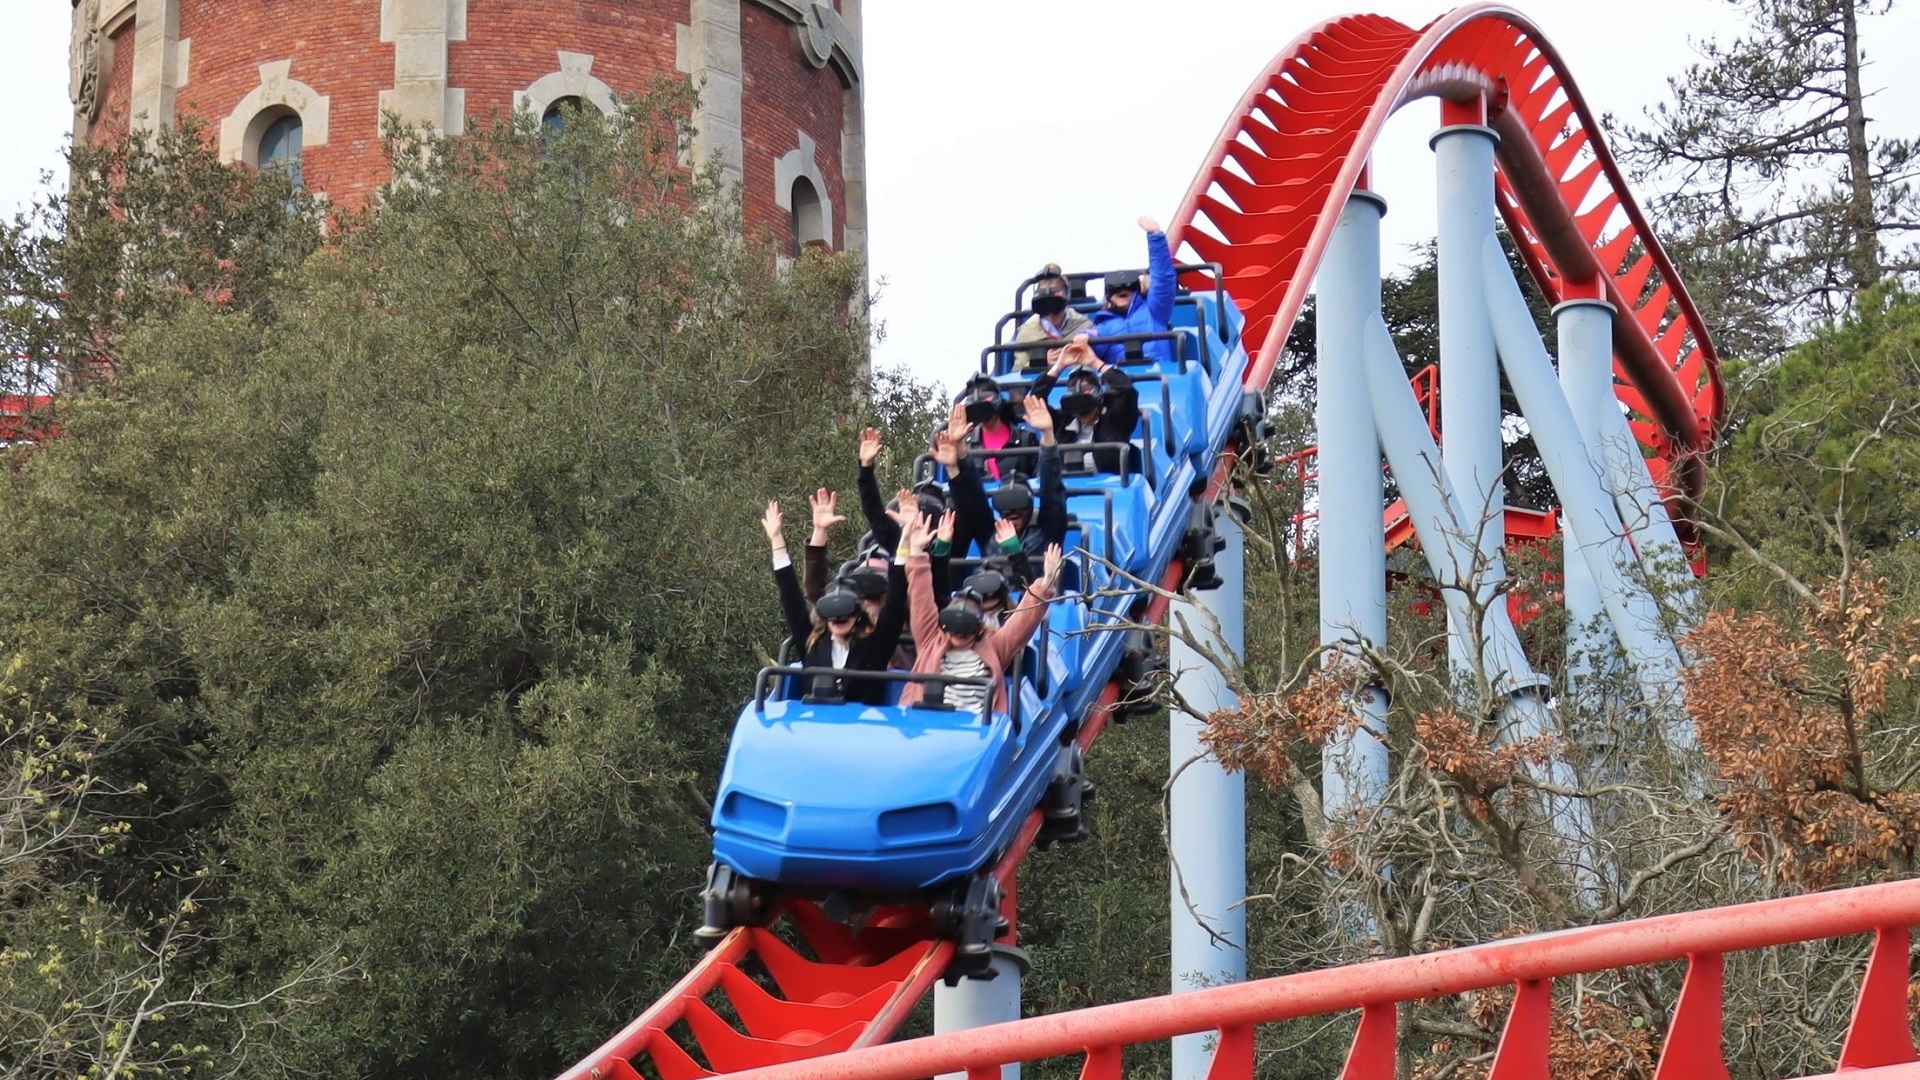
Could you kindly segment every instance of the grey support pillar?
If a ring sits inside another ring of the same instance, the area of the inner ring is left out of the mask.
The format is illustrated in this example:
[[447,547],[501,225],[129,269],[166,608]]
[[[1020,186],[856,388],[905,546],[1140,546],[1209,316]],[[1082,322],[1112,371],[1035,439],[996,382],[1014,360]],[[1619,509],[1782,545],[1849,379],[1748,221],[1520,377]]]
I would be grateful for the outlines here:
[[[964,978],[951,987],[943,981],[936,983],[934,989],[934,1023],[935,1035],[1014,1021],[1021,1018],[1021,981],[1030,966],[1026,954],[1015,947],[997,944],[992,947],[992,979]],[[1018,1062],[1001,1066],[1001,1080],[1021,1080],[1021,1066]],[[942,1074],[939,1080],[968,1080],[965,1072]]]
[[[1246,842],[1244,774],[1226,772],[1201,743],[1205,720],[1170,709],[1170,847],[1174,863],[1171,892],[1171,991],[1176,994],[1246,979]],[[1184,627],[1218,658],[1237,663],[1244,650],[1244,539],[1239,519],[1229,508],[1218,515],[1216,524],[1227,546],[1214,558],[1222,586],[1198,594],[1198,603],[1181,601],[1169,608],[1169,627]],[[1169,650],[1178,694],[1203,715],[1236,705],[1238,699],[1213,661],[1175,635]],[[1172,1040],[1173,1080],[1204,1080],[1213,1059],[1212,1035],[1186,1035]]]
[[[1441,417],[1444,466],[1458,502],[1458,519],[1449,526],[1468,535],[1480,555],[1476,597],[1487,610],[1501,603],[1499,587],[1504,576],[1504,500],[1502,490],[1503,451],[1499,367],[1484,303],[1479,253],[1484,242],[1494,236],[1494,153],[1499,137],[1486,123],[1484,100],[1478,97],[1467,103],[1442,102],[1443,127],[1431,138],[1438,178],[1437,225]],[[1471,670],[1475,636],[1484,632],[1449,615],[1450,653],[1456,672]]]
[[[1318,519],[1320,638],[1329,665],[1385,642],[1387,621],[1381,452],[1364,359],[1367,326],[1381,314],[1380,223],[1386,203],[1371,192],[1355,191],[1342,212],[1316,277]],[[1361,729],[1328,741],[1323,757],[1322,786],[1324,812],[1330,820],[1341,820],[1381,800],[1389,778],[1386,735],[1387,695],[1384,687],[1371,686],[1355,698]]]

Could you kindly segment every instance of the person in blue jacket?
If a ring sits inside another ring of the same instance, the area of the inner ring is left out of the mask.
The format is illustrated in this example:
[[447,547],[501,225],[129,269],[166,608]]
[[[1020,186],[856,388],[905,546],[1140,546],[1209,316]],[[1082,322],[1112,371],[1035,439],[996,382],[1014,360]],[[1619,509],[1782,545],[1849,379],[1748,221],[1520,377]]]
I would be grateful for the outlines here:
[[[1125,358],[1127,347],[1124,343],[1100,344],[1097,338],[1139,333],[1165,332],[1170,329],[1178,283],[1169,243],[1158,222],[1150,216],[1142,216],[1137,222],[1147,235],[1149,270],[1145,276],[1146,290],[1142,295],[1140,276],[1130,271],[1110,273],[1105,280],[1105,305],[1091,316],[1095,353],[1107,364],[1118,364]],[[1170,362],[1174,359],[1173,343],[1169,339],[1144,343],[1144,354],[1155,360]]]

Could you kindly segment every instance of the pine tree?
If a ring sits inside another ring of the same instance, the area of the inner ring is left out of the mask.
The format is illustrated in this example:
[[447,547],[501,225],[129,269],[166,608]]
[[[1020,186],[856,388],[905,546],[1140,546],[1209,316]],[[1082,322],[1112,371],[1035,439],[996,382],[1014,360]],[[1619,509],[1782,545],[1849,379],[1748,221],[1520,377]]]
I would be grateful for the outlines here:
[[1920,266],[1904,235],[1920,226],[1920,207],[1906,181],[1920,158],[1920,144],[1870,131],[1869,53],[1862,43],[1867,21],[1890,8],[1890,0],[1736,0],[1748,23],[1732,40],[1701,43],[1701,61],[1670,81],[1673,99],[1646,111],[1643,125],[1622,125],[1623,157],[1647,187],[1663,192],[1651,205],[1725,353],[1763,359],[1779,354],[1813,320],[1825,320],[1854,307],[1862,293],[1887,277],[1905,275]]

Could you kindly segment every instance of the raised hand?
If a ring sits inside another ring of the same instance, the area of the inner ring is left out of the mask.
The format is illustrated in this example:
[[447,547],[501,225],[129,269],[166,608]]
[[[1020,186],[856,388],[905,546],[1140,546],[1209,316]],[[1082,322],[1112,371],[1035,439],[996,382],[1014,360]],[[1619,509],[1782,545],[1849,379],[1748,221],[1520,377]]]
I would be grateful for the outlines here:
[[924,553],[933,535],[933,527],[930,519],[918,512],[916,502],[911,523],[903,524],[903,541],[910,556]]
[[846,516],[837,514],[837,494],[823,487],[817,490],[809,499],[811,511],[813,532],[809,542],[815,546],[826,546],[831,527],[846,521]]
[[1040,434],[1042,445],[1054,445],[1055,429],[1052,413],[1044,397],[1036,394],[1031,394],[1023,399],[1026,424]]
[[994,539],[997,544],[1003,544],[1007,541],[1016,538],[1018,534],[1017,529],[1009,519],[1001,518],[996,521],[994,527]]
[[903,488],[898,491],[894,503],[885,510],[887,514],[901,529],[904,536],[912,522],[920,517],[918,497],[911,489]]
[[1069,345],[1062,350],[1065,365],[1097,368],[1104,366],[1092,347],[1086,334],[1077,334]]
[[769,541],[776,550],[784,548],[783,517],[777,500],[768,503],[762,519],[763,528]]
[[1050,373],[1057,375],[1064,367],[1068,366],[1069,361],[1066,357],[1065,347],[1049,349],[1046,354]]
[[955,404],[950,411],[949,421],[946,432],[958,440],[964,440],[971,431],[973,426],[966,418],[966,408],[964,404]]
[[1143,215],[1137,219],[1138,225],[1146,232],[1150,234],[1159,233],[1163,231],[1158,221],[1152,217],[1147,215]]
[[935,434],[933,453],[934,461],[950,470],[958,468],[963,444],[962,439],[956,439],[950,432],[942,431]]
[[1057,586],[1064,564],[1064,554],[1060,543],[1048,544],[1044,556],[1044,580],[1050,588]]
[[948,510],[941,516],[935,534],[936,538],[945,543],[951,544],[956,531],[958,516],[956,510]]
[[862,468],[872,468],[883,450],[882,436],[876,428],[868,427],[860,433],[857,450],[859,463]]

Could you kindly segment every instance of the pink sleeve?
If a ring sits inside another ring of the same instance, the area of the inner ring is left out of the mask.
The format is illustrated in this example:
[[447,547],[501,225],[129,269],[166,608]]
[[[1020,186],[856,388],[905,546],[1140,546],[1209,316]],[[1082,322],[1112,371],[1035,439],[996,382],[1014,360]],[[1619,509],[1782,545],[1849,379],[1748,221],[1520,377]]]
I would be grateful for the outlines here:
[[1045,580],[1033,582],[1027,590],[1020,603],[1008,617],[1000,629],[990,637],[991,647],[999,658],[1003,668],[1010,667],[1013,659],[1025,646],[1044,618],[1047,602],[1053,595]]
[[911,635],[916,644],[925,647],[939,631],[939,615],[932,587],[932,569],[929,555],[922,553],[910,557],[906,563],[908,586]]

